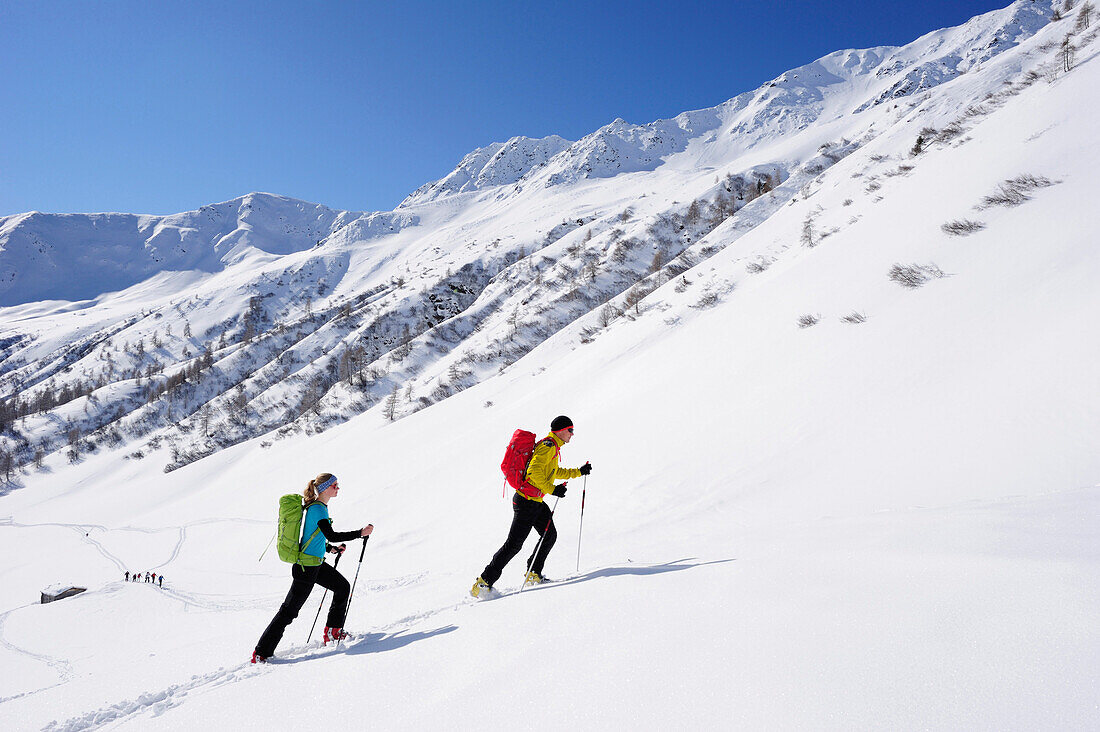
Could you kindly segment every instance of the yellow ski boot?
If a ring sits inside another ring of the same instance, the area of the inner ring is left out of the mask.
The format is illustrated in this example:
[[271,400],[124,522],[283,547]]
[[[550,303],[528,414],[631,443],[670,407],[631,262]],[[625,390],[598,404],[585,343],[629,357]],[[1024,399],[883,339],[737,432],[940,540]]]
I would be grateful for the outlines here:
[[550,581],[534,571],[530,571],[526,574],[524,586],[540,584]]
[[471,597],[478,598],[487,597],[490,593],[492,588],[479,576],[470,591]]

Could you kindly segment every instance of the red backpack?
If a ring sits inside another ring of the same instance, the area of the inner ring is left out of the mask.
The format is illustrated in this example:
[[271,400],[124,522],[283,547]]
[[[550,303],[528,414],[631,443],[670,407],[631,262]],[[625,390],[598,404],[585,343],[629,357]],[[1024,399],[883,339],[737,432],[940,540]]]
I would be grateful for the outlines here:
[[537,442],[535,434],[521,429],[517,429],[509,442],[500,467],[505,476],[506,483],[525,496],[529,498],[541,497],[544,493],[526,480],[526,472]]

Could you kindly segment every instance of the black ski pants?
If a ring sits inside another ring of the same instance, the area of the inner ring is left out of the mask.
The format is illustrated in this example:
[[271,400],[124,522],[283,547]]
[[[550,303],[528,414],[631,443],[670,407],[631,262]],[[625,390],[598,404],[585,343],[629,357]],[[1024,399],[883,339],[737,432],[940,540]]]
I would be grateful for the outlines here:
[[506,541],[496,553],[481,574],[482,579],[491,586],[498,580],[504,568],[520,551],[532,528],[543,538],[537,549],[537,555],[533,552],[527,561],[527,569],[542,574],[545,561],[557,538],[557,532],[552,520],[552,511],[545,503],[526,499],[517,492],[513,498],[513,519]]
[[309,596],[315,584],[332,591],[332,599],[326,621],[327,627],[342,628],[345,619],[351,584],[332,566],[324,563],[312,567],[304,567],[298,564],[292,566],[292,585],[282,605],[262,635],[255,648],[256,653],[265,657],[272,656],[286,628],[296,617]]

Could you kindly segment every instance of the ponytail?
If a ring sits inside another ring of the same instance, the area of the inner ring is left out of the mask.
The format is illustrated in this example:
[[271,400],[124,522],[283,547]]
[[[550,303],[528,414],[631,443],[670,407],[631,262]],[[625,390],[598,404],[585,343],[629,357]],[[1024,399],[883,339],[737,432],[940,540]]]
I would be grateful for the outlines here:
[[303,493],[306,503],[312,502],[318,499],[318,492],[317,488],[322,485],[334,476],[330,473],[325,472],[320,474],[314,479],[309,481],[306,488]]

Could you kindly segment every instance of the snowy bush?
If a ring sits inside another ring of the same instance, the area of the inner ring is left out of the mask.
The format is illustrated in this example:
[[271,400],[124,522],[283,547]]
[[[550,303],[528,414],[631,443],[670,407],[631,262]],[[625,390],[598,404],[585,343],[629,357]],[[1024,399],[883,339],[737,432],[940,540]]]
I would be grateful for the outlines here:
[[692,305],[693,308],[698,309],[704,309],[712,307],[717,304],[720,300],[719,294],[713,291],[707,290],[702,295],[698,301]]
[[1015,178],[1004,181],[994,193],[983,197],[981,203],[974,208],[981,210],[995,206],[1015,207],[1031,199],[1028,192],[1039,188],[1052,186],[1059,182],[1051,180],[1045,177],[1028,174],[1023,174]]
[[851,313],[841,318],[842,322],[850,324],[857,324],[866,322],[866,316],[856,310]]
[[805,314],[800,316],[797,321],[799,328],[807,328],[817,324],[820,320],[820,315]]
[[941,278],[947,276],[933,263],[928,265],[904,265],[896,264],[892,266],[889,272],[889,279],[909,289],[916,289],[932,279]]
[[986,225],[983,222],[963,219],[945,223],[941,225],[941,230],[945,233],[952,236],[965,236],[984,229]]

